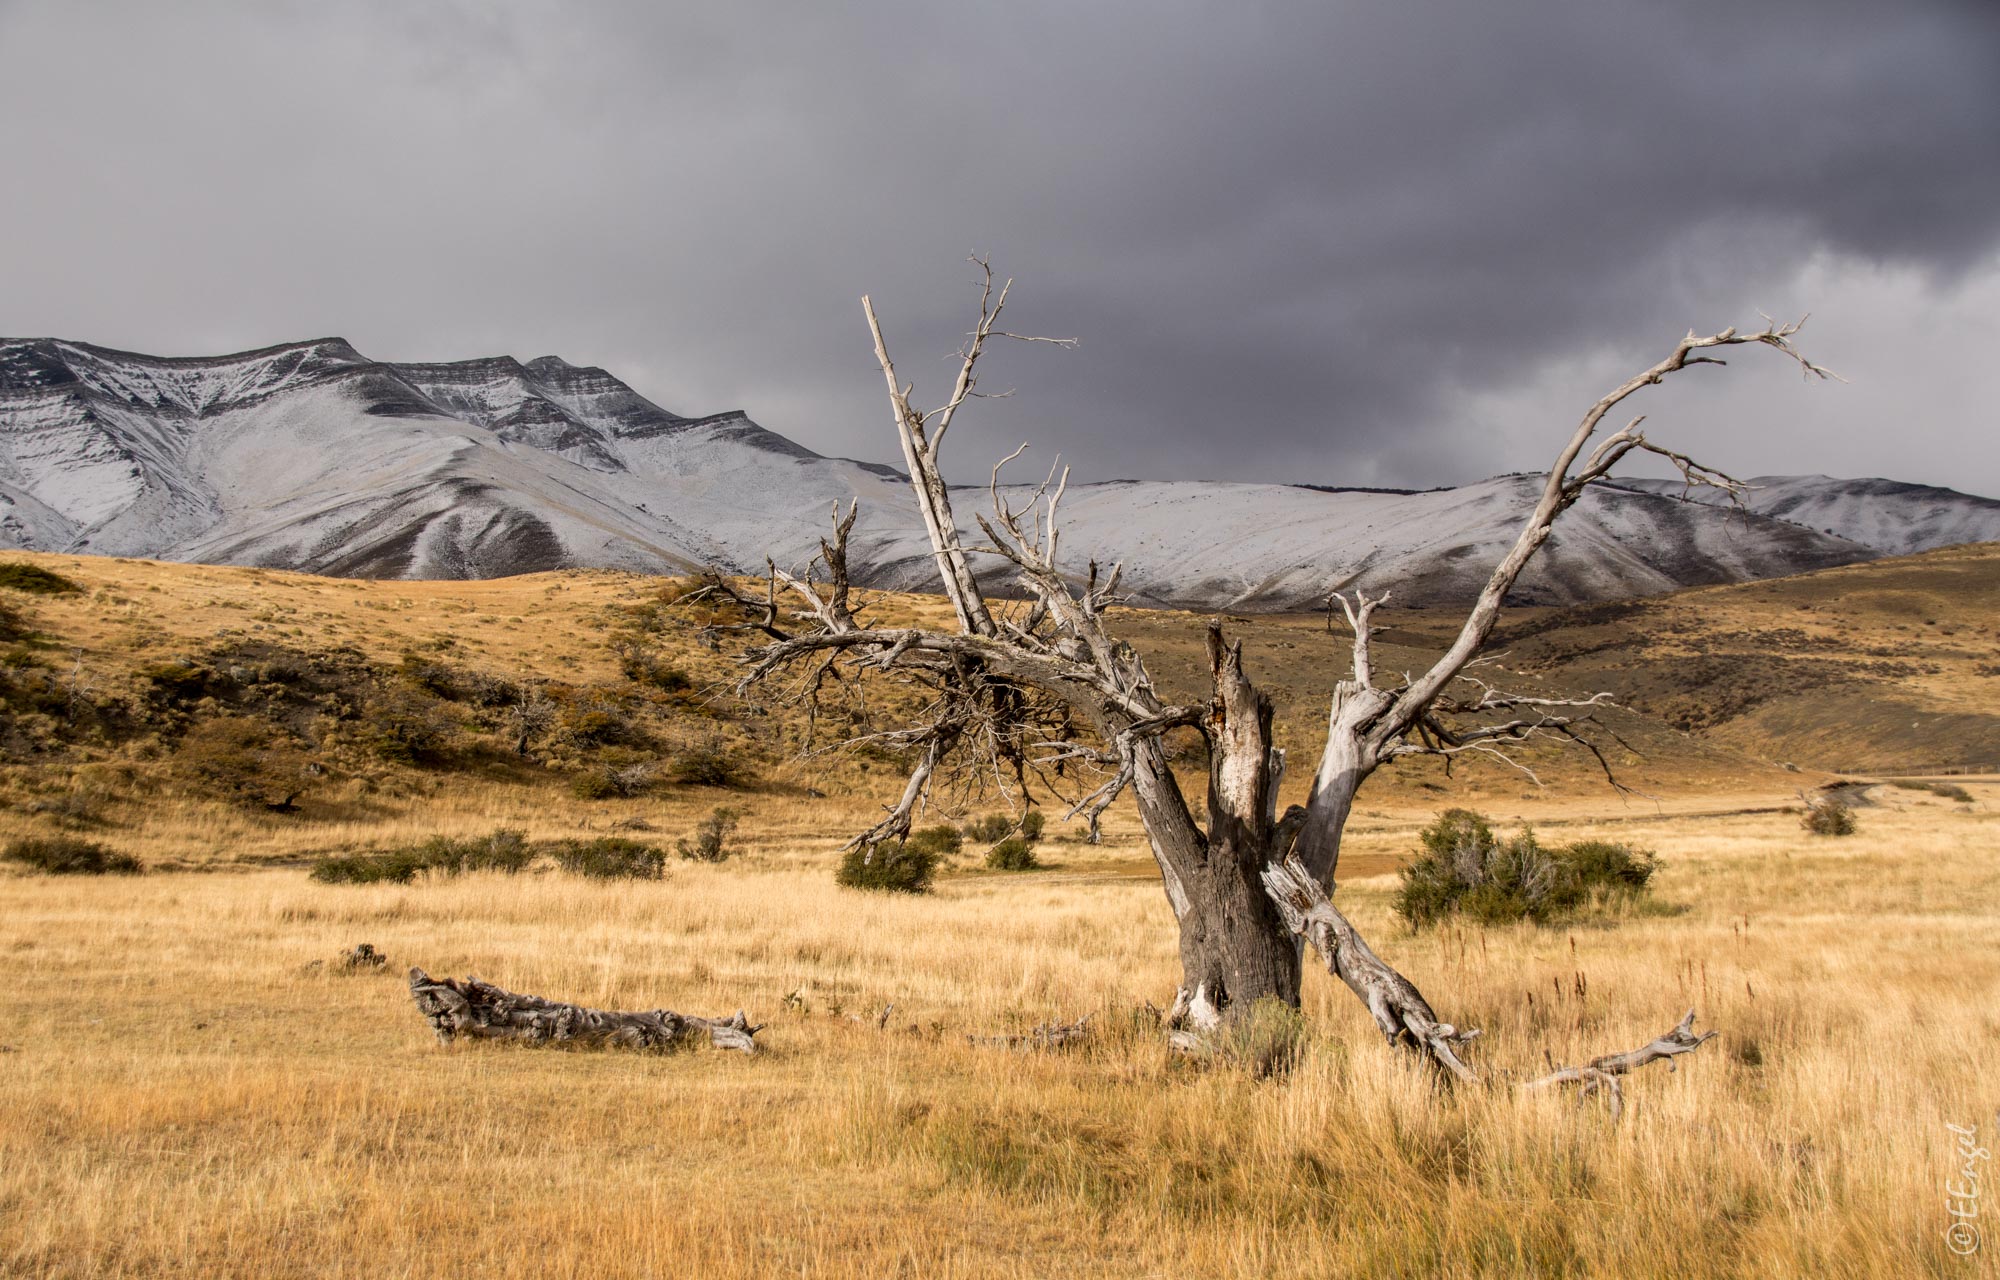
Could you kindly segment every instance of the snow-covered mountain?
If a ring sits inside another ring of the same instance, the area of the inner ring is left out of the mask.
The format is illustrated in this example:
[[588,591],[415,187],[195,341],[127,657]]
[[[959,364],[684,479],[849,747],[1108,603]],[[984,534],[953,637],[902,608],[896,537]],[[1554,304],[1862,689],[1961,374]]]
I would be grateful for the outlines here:
[[[1878,478],[1842,479],[1818,475],[1799,476],[1760,476],[1746,482],[1752,487],[1735,501],[1750,511],[1788,521],[1867,546],[1885,554],[1902,555],[1948,545],[2000,540],[2000,501],[1947,489]],[[1668,495],[1680,495],[1685,487],[1678,481],[1619,480],[1620,485]],[[1687,497],[1714,505],[1730,505],[1731,499],[1716,488],[1688,491]]]
[[[893,468],[818,455],[735,412],[687,418],[656,406],[606,372],[550,357],[417,365],[374,362],[336,338],[213,358],[157,358],[45,338],[0,341],[0,546],[264,566],[366,577],[482,577],[581,565],[670,572],[710,565],[741,572],[802,563],[813,554],[833,504],[859,495],[864,511],[850,545],[858,579],[872,585],[925,588],[933,572],[913,506]],[[1534,477],[1502,477],[1454,489],[1410,494],[1192,482],[1115,482],[1071,487],[1064,503],[1065,563],[1126,561],[1126,585],[1140,602],[1199,608],[1272,609],[1314,606],[1340,586],[1392,587],[1405,604],[1461,599],[1475,592],[1534,497]],[[1908,515],[1910,485],[1818,481],[1852,487],[1830,502],[1840,521],[1725,510],[1680,500],[1643,483],[1593,491],[1566,520],[1520,589],[1533,602],[1574,603],[1809,570],[1909,549],[1912,540],[2000,536],[1975,515]],[[967,522],[987,495],[969,490],[958,504]],[[2000,504],[1951,494],[1973,512]]]

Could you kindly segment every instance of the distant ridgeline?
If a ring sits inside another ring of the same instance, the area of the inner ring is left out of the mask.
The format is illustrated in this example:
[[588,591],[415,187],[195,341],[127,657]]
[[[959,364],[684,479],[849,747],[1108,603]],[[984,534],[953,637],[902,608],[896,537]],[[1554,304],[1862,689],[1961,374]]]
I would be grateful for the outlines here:
[[[861,584],[924,590],[934,572],[918,519],[894,467],[823,456],[734,412],[688,417],[662,409],[607,372],[551,357],[412,364],[381,363],[331,337],[213,358],[157,358],[56,339],[0,340],[0,547],[265,566],[357,577],[488,577],[565,567],[760,572],[767,557],[792,567],[811,559],[833,503],[863,499],[851,550]],[[1538,476],[1510,475],[1445,490],[1140,481],[1073,485],[1065,498],[1064,547],[1073,564],[1123,562],[1134,603],[1205,609],[1317,609],[1331,589],[1394,587],[1398,604],[1444,603],[1474,596],[1538,492]],[[1682,500],[1678,483],[1636,480],[1592,487],[1516,591],[1524,603],[1575,604],[1645,595],[1690,585],[1759,579],[1960,542],[2000,539],[2000,502],[1934,487],[1820,477],[1760,477],[1741,510]]]

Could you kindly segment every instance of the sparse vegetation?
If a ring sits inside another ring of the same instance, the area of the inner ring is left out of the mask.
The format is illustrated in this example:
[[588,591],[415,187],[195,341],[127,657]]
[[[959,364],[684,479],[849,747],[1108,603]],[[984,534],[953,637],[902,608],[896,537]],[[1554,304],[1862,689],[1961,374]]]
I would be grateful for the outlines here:
[[1593,839],[1566,846],[1543,846],[1529,828],[1506,840],[1496,835],[1483,815],[1464,809],[1448,809],[1420,833],[1422,851],[1403,868],[1394,910],[1414,927],[1421,928],[1455,915],[1488,925],[1527,920],[1546,925],[1591,906],[1631,900],[1645,893],[1658,863],[1651,853],[1623,844]]
[[714,863],[725,861],[732,854],[727,842],[735,830],[742,815],[740,810],[726,806],[718,806],[695,829],[692,837],[676,840],[676,851],[682,859]]
[[931,887],[939,857],[932,849],[905,841],[884,843],[874,846],[860,845],[846,851],[836,873],[836,882],[845,887],[865,890],[915,894],[927,892]]
[[111,849],[99,842],[72,836],[60,835],[44,837],[26,837],[8,842],[4,858],[47,874],[68,875],[138,874],[144,870],[142,864],[134,857]]

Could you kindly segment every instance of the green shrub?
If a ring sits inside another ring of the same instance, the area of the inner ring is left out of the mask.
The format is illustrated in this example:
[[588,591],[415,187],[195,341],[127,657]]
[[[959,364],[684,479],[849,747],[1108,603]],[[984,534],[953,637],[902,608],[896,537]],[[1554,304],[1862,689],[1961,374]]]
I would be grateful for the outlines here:
[[26,617],[15,607],[4,601],[0,601],[0,641],[13,641],[26,638],[31,632]]
[[965,825],[964,833],[967,838],[979,843],[992,844],[1005,838],[1014,830],[1015,824],[1010,816],[1005,814],[991,814],[969,820]]
[[1040,809],[1031,809],[1022,815],[1020,823],[1020,833],[1030,845],[1040,842],[1044,834],[1046,823],[1046,816]]
[[910,848],[929,852],[939,857],[950,857],[962,852],[964,840],[958,828],[948,823],[943,823],[920,829],[910,835],[906,843]]
[[664,876],[665,854],[659,847],[630,839],[615,837],[559,841],[550,851],[555,861],[564,871],[596,879],[660,879]]
[[845,887],[867,890],[912,893],[927,892],[934,876],[938,855],[929,849],[913,846],[909,841],[851,848],[844,856],[836,875],[836,882]]
[[1544,847],[1528,829],[1510,839],[1498,838],[1482,815],[1461,808],[1446,811],[1419,835],[1423,851],[1404,867],[1394,909],[1415,927],[1430,925],[1453,914],[1491,925],[1524,920],[1547,924],[1593,904],[1603,906],[1645,894],[1658,861],[1650,852],[1603,840],[1584,841],[1568,846]]
[[1858,825],[1852,810],[1837,798],[1828,797],[1822,799],[1808,800],[1801,818],[1801,826],[1810,834],[1824,836],[1846,836],[1855,833]]
[[1640,890],[1647,887],[1657,867],[1657,857],[1650,852],[1619,843],[1600,840],[1585,840],[1555,849],[1555,854],[1579,879],[1586,888],[1596,888]]
[[26,562],[0,562],[0,587],[30,594],[47,595],[72,594],[82,592],[82,586],[66,576]]
[[692,839],[683,838],[676,841],[676,852],[684,859],[715,863],[725,861],[731,855],[726,842],[737,826],[741,815],[739,810],[724,806],[715,808],[696,828]]
[[520,830],[500,829],[486,836],[455,839],[438,835],[420,844],[399,849],[323,858],[313,869],[310,876],[321,883],[411,883],[420,874],[451,876],[480,870],[496,870],[511,874],[525,869],[536,855]]
[[1031,844],[1021,835],[1011,835],[994,845],[987,854],[986,865],[990,868],[1009,871],[1025,871],[1037,869],[1041,865],[1036,858]]
[[5,857],[49,874],[140,874],[144,867],[136,858],[110,849],[100,843],[72,836],[18,838],[7,845]]

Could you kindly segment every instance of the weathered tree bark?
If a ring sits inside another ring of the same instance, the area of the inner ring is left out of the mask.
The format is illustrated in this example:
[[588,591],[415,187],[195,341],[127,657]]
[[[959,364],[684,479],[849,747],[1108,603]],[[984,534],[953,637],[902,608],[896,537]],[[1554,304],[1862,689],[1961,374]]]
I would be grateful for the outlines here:
[[639,1012],[604,1011],[511,992],[477,979],[434,979],[420,968],[412,967],[408,978],[413,1000],[442,1043],[449,1044],[458,1036],[530,1042],[592,1045],[660,1051],[684,1047],[706,1037],[715,1047],[755,1053],[754,1035],[762,1027],[749,1024],[742,1010],[727,1019],[709,1019],[662,1010]]

